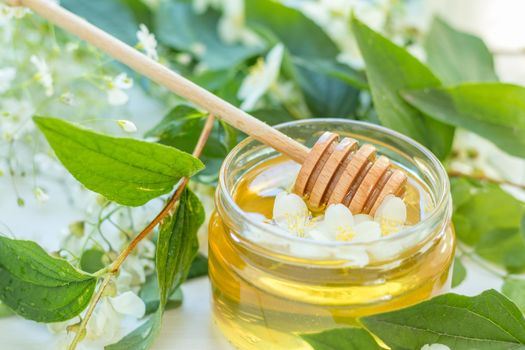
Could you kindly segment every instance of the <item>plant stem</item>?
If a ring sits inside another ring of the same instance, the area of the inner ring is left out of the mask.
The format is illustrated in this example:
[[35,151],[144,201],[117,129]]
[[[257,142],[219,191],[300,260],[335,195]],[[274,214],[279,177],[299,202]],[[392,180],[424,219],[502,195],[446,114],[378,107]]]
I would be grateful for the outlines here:
[[[157,215],[129,244],[120,254],[111,265],[109,269],[112,273],[117,272],[127,257],[142,240],[167,216],[168,216],[176,204],[185,187],[189,180],[187,177],[183,177],[179,182],[174,193],[162,210]],[[210,114],[207,119],[198,141],[192,154],[196,157],[200,156],[210,134],[214,123],[214,116]]]
[[449,170],[448,173],[449,177],[463,177],[476,180],[487,182],[500,185],[508,185],[525,190],[525,185],[505,180],[500,180],[488,177],[484,175],[479,175],[469,174],[457,171],[453,171]]
[[[67,350],[75,350],[77,345],[82,339],[88,322],[92,315],[97,304],[101,298],[105,289],[108,285],[111,279],[118,271],[125,260],[138,244],[142,240],[168,215],[174,207],[190,178],[183,177],[179,182],[175,191],[170,199],[164,207],[150,223],[134,238],[109,267],[98,272],[97,275],[100,275],[106,272],[103,280],[97,292],[92,299],[85,315],[81,322],[75,337]],[[207,119],[198,141],[192,153],[194,157],[199,157],[202,152],[212,130],[215,118],[210,114]]]
[[68,349],[71,350],[75,350],[78,343],[82,340],[87,324],[93,313],[98,302],[101,298],[106,287],[107,287],[113,276],[112,274],[105,275],[101,284],[97,292],[93,297],[89,305],[85,315],[80,324],[75,336]]

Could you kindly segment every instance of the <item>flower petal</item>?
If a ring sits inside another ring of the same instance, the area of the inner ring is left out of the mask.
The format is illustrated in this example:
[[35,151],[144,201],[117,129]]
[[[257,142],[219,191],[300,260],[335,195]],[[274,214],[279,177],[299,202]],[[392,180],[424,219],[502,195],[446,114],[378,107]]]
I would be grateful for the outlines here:
[[334,231],[338,228],[336,227],[351,228],[354,226],[354,218],[351,212],[345,205],[341,204],[333,204],[328,207],[326,211],[324,220],[328,227],[332,227]]
[[128,77],[129,76],[125,73],[121,73],[115,77],[113,81],[114,84],[117,88],[122,89],[130,89],[133,85],[133,79]]
[[128,99],[129,99],[127,94],[122,90],[118,88],[110,88],[107,92],[108,103],[111,105],[116,106],[123,105],[127,103]]
[[128,120],[120,119],[122,120],[117,120],[117,122],[118,126],[122,128],[125,132],[129,133],[133,133],[137,131],[137,127],[136,126],[132,121]]
[[334,255],[338,258],[347,260],[346,265],[351,266],[357,267],[361,267],[366,266],[369,262],[369,256],[366,250],[362,248],[356,247],[346,246],[348,247],[337,247]]
[[447,345],[436,343],[432,344],[427,344],[422,347],[421,350],[451,350]]
[[358,214],[353,216],[355,226],[363,222],[370,221],[374,220],[373,219],[370,215],[364,214]]
[[255,65],[250,68],[250,73],[243,81],[237,95],[243,102],[240,109],[249,110],[253,109],[256,103],[277,80],[279,75],[282,60],[284,52],[284,46],[280,43],[270,50],[264,60],[260,58]]
[[145,312],[145,305],[142,299],[132,292],[128,291],[117,296],[109,298],[112,305],[117,312],[123,315],[127,315],[132,316],[136,318],[140,318],[144,316]]
[[391,195],[387,195],[377,210],[375,216],[375,220],[385,220],[398,222],[404,224],[406,220],[407,216],[407,210],[406,205],[402,199],[398,197]]
[[355,226],[354,231],[355,229],[356,235],[353,241],[356,242],[367,242],[375,240],[381,238],[381,228],[378,222],[371,221],[365,221]]
[[287,215],[300,216],[308,216],[308,209],[305,203],[301,197],[295,194],[282,191],[276,196],[273,211],[273,216],[274,220],[277,220],[287,216]]
[[103,298],[88,323],[86,329],[87,333],[85,338],[94,340],[101,339],[107,340],[112,339],[116,339],[120,333],[121,319],[107,298]]
[[309,211],[305,203],[301,197],[295,194],[290,194],[285,191],[282,191],[276,196],[273,209],[273,220],[278,225],[302,236],[304,234],[305,228],[309,220]]

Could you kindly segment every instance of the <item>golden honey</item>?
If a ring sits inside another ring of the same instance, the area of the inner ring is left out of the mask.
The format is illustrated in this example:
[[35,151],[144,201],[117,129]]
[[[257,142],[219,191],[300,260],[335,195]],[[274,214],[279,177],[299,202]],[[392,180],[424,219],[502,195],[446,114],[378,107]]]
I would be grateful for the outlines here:
[[[255,145],[255,141],[246,141],[225,163],[221,174],[222,178],[217,194],[217,210],[211,218],[209,228],[209,256],[210,276],[213,292],[213,313],[218,326],[233,345],[240,349],[312,349],[300,338],[300,334],[318,332],[332,328],[357,325],[359,317],[389,311],[418,303],[449,288],[451,266],[454,250],[454,238],[450,223],[449,203],[443,206],[443,201],[449,201],[447,192],[440,198],[434,182],[409,169],[410,157],[404,162],[400,156],[398,166],[406,168],[410,176],[404,199],[408,215],[407,223],[413,230],[384,240],[359,245],[335,242],[326,243],[301,240],[296,237],[280,235],[259,224],[271,218],[275,195],[284,188],[289,188],[298,166],[285,157]],[[357,266],[345,259],[355,251],[364,252],[370,257],[366,266]],[[308,144],[316,132],[295,138]],[[289,128],[294,132],[299,126],[292,124]],[[331,126],[324,123],[315,130]],[[338,119],[327,122],[338,124]]]

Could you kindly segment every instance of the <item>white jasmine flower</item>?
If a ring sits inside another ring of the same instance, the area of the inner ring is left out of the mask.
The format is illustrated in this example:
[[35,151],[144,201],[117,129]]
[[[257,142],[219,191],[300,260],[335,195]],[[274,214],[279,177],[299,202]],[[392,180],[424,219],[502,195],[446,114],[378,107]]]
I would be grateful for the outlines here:
[[130,316],[138,319],[143,317],[145,313],[145,305],[141,298],[132,292],[128,291],[115,297],[106,297],[102,298],[96,310],[89,321],[86,328],[87,331],[86,336],[87,339],[102,341],[105,343],[111,343],[117,341],[121,336],[121,329],[124,316]]
[[5,92],[11,88],[11,84],[14,79],[16,75],[16,69],[12,67],[7,67],[5,68],[1,68],[0,71],[0,94]]
[[248,46],[255,46],[260,45],[261,41],[257,35],[246,26],[244,0],[229,0],[223,2],[223,14],[218,23],[218,31],[219,35],[224,42],[232,44],[237,43],[241,43]]
[[427,344],[422,347],[421,350],[451,350],[447,345],[436,343],[432,344]]
[[242,100],[241,109],[247,110],[251,110],[262,96],[275,84],[278,78],[284,51],[284,46],[281,44],[277,44],[267,55],[265,59],[260,58],[255,65],[250,68],[250,72],[246,78],[244,79],[238,92],[238,97]]
[[128,291],[114,297],[109,297],[109,300],[114,309],[122,315],[131,316],[139,319],[143,317],[145,313],[145,305],[142,299],[134,293],[130,291]]
[[140,242],[135,251],[134,254],[128,256],[128,257],[122,266],[121,271],[117,280],[117,285],[119,286],[119,290],[135,290],[145,282],[147,276],[154,271],[154,265],[155,247],[154,243],[147,239]]
[[[142,318],[145,313],[145,304],[137,295],[132,292],[126,292],[114,297],[102,297],[86,326],[86,334],[85,339],[91,342],[92,345],[97,345],[97,348],[102,348],[119,340],[122,336],[122,327],[125,316],[129,316],[138,319]],[[67,349],[75,334],[69,330],[81,321],[78,317],[68,321],[48,324],[48,330],[57,335],[56,340],[55,348],[60,349]]]
[[123,91],[129,89],[133,86],[133,79],[129,78],[126,73],[122,73],[118,75],[113,79],[108,81],[108,85],[107,96],[109,104],[112,105],[117,106],[126,104],[129,98],[127,94]]
[[196,42],[191,45],[190,50],[193,53],[197,56],[199,57],[203,55],[206,51],[207,49],[205,45],[203,43],[199,42]]
[[154,60],[158,60],[157,46],[157,42],[155,37],[148,29],[144,24],[140,24],[139,29],[137,33],[137,38],[139,41],[138,48],[143,49],[148,57]]
[[305,203],[301,197],[295,194],[282,191],[276,196],[273,211],[273,220],[275,224],[296,234],[301,237],[304,236],[306,227],[308,225],[310,218],[310,213]]
[[94,340],[101,339],[107,339],[109,340],[118,339],[120,331],[120,324],[121,318],[111,303],[108,297],[106,297],[101,299],[95,311],[88,322],[86,328],[86,339]]
[[192,59],[191,55],[187,53],[180,53],[175,56],[175,60],[179,63],[183,65],[187,65],[191,63]]
[[79,49],[80,45],[79,46],[79,42],[75,41],[73,42],[68,42],[65,46],[66,51],[70,53],[75,51]]
[[33,193],[38,202],[43,204],[49,200],[49,196],[43,189],[39,187],[35,187],[33,190]]
[[117,120],[117,124],[126,132],[129,133],[133,133],[137,132],[137,128],[135,124],[131,121],[127,120]]
[[45,60],[34,55],[29,59],[33,63],[37,70],[37,72],[34,77],[41,85],[45,88],[46,96],[52,96],[54,92],[53,83],[53,79],[50,72],[49,68]]
[[0,133],[2,138],[6,141],[18,140],[28,133],[34,130],[34,124],[31,119],[34,112],[34,108],[32,104],[27,101],[14,98],[8,98],[0,100]]
[[25,15],[31,13],[31,10],[25,7],[21,6],[17,6],[13,7],[13,18],[18,19],[25,17]]
[[17,19],[21,19],[22,18],[27,14],[31,12],[28,8],[24,7],[14,6],[8,6],[1,3],[0,4],[0,26],[1,26],[5,24],[10,20],[13,18]]
[[[453,153],[452,160],[449,165],[451,170],[469,174],[482,175],[499,179],[504,179],[516,183],[525,184],[525,160],[520,158],[509,155],[501,150],[492,143],[478,135],[458,128],[455,134],[453,146]],[[512,168],[512,172],[507,170]]]
[[221,8],[222,0],[194,0],[193,3],[193,8],[195,12],[199,14],[203,14],[208,8],[208,7],[216,9],[220,9]]
[[375,221],[380,224],[383,236],[389,235],[396,232],[400,231],[403,227],[406,221],[407,215],[407,210],[406,205],[402,199],[393,195],[387,195],[383,201],[376,211],[374,218]]
[[358,216],[359,223],[357,223],[349,209],[344,204],[332,204],[326,210],[324,218],[316,227],[307,233],[315,240],[334,241],[334,240],[341,241],[366,242],[381,238],[381,229],[378,223],[368,219],[368,216]]

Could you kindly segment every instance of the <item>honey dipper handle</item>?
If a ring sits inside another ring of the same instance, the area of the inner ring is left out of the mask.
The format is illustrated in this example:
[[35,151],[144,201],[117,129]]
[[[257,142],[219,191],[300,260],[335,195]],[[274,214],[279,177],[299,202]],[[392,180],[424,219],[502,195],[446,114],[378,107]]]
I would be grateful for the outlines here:
[[236,128],[251,136],[261,142],[288,156],[298,163],[303,163],[308,153],[308,148],[254,117],[234,106],[147,56],[76,15],[49,0],[7,0],[8,4],[14,6],[24,6],[32,10],[56,25],[73,34],[103,51],[112,57],[136,71],[204,109]]

